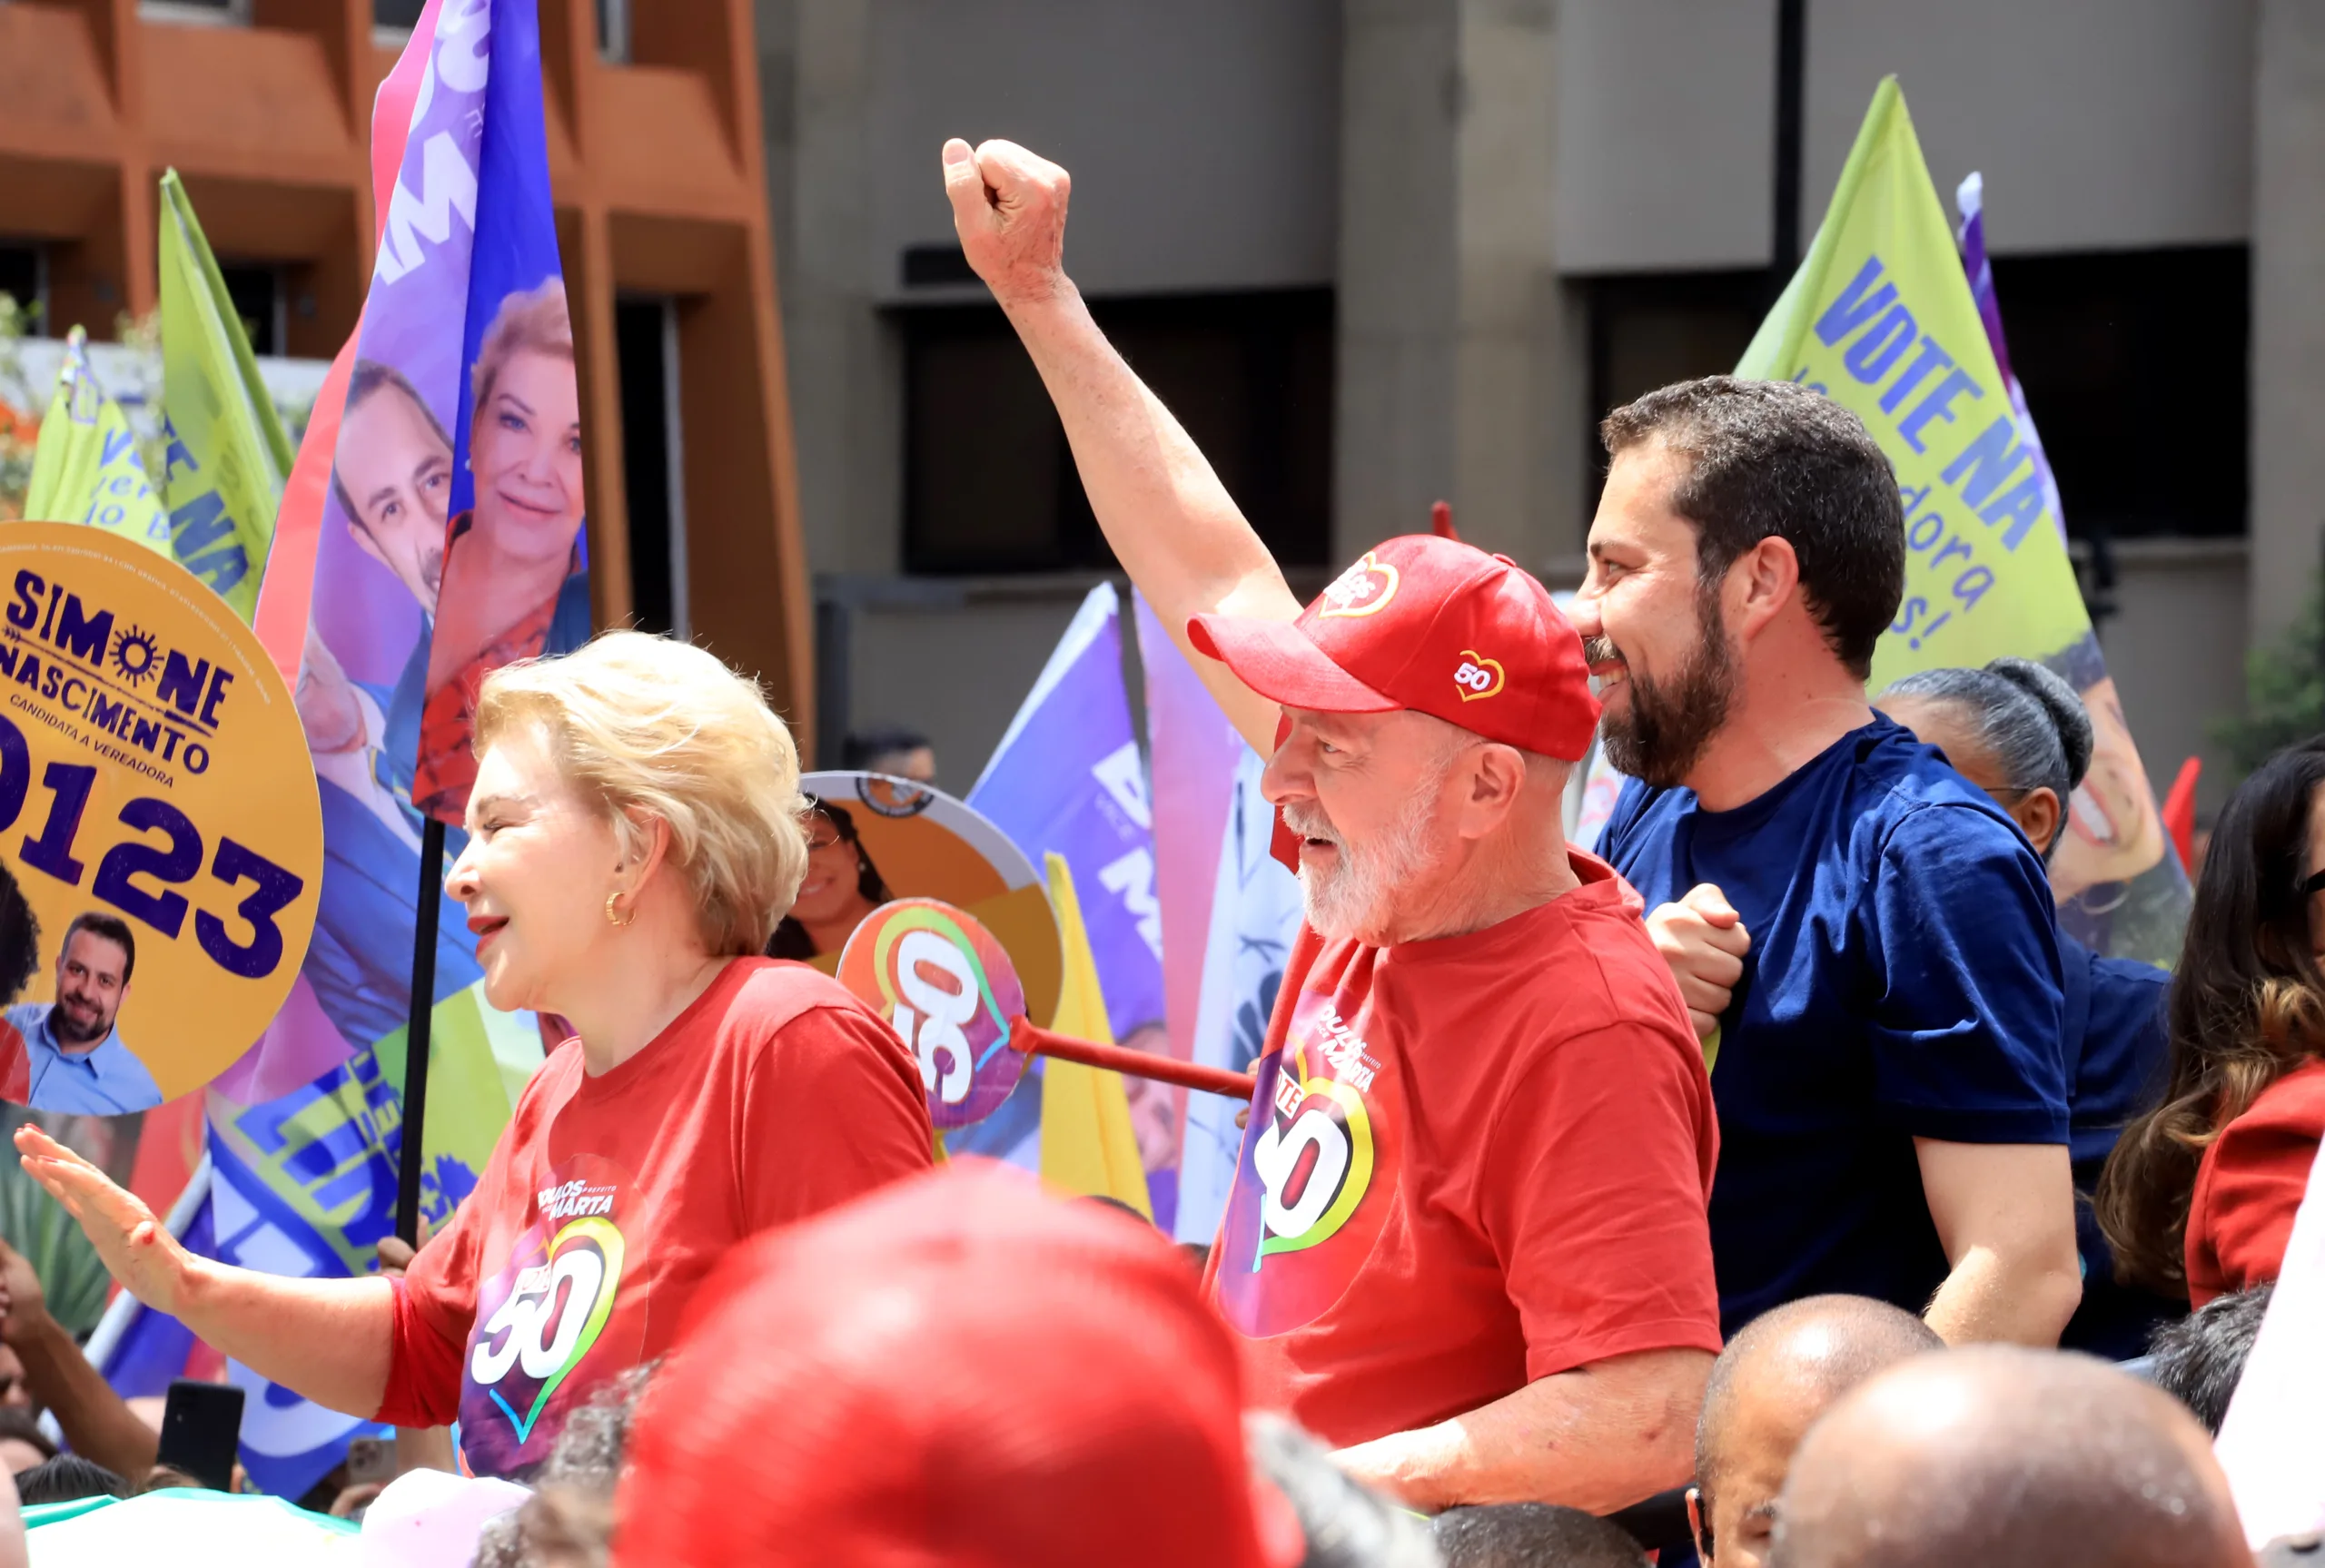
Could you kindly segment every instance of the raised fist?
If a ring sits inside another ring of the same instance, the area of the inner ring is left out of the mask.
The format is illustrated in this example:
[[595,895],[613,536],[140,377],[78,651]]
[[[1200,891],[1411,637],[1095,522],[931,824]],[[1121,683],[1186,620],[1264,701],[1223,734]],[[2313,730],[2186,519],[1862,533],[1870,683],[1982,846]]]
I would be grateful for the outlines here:
[[1052,297],[1065,286],[1062,255],[1071,181],[1065,170],[1008,141],[991,140],[974,149],[957,137],[943,146],[944,175],[958,235],[968,263],[1003,305]]

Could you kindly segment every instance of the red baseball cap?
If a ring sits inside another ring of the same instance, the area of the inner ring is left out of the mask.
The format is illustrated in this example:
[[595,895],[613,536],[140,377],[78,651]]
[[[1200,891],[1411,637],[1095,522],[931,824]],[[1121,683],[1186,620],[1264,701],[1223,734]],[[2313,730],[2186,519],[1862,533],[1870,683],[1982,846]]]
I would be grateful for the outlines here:
[[1214,614],[1195,616],[1187,630],[1196,650],[1222,661],[1252,691],[1287,706],[1341,713],[1417,710],[1494,741],[1570,762],[1586,755],[1598,715],[1579,638],[1539,581],[1507,558],[1446,537],[1415,534],[1392,538],[1367,552],[1291,623]]
[[707,1568],[734,1563],[813,1568],[1075,1568],[1098,1562],[1130,1568],[1288,1568],[1305,1554],[1298,1521],[1284,1495],[1253,1478],[1242,1441],[1241,1368],[1229,1330],[1204,1304],[1184,1260],[1149,1226],[1097,1206],[1053,1198],[1025,1174],[965,1159],[732,1248],[689,1305],[675,1352],[642,1398],[616,1504],[615,1568]]

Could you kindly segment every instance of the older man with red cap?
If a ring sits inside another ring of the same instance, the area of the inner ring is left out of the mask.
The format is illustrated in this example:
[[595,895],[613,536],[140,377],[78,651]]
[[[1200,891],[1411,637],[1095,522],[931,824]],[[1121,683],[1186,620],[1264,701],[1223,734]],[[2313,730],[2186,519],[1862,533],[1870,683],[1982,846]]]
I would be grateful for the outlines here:
[[1506,559],[1429,536],[1393,539],[1367,553],[1305,610],[1187,435],[1110,347],[1062,269],[1066,173],[1008,143],[945,145],[945,177],[966,256],[1020,332],[1060,411],[1093,509],[1113,549],[1245,737],[1271,759],[1263,784],[1295,849],[1307,906],[1259,1065],[1259,1084],[1207,1289],[1242,1342],[1254,1392],[1340,1447],[1344,1467],[1423,1506],[1534,1499],[1607,1512],[1686,1479],[1704,1379],[1720,1342],[1706,1211],[1717,1137],[1702,1060],[1677,986],[1639,922],[1637,899],[1603,863],[1565,844],[1560,794],[1598,718],[1578,641],[1540,584]]

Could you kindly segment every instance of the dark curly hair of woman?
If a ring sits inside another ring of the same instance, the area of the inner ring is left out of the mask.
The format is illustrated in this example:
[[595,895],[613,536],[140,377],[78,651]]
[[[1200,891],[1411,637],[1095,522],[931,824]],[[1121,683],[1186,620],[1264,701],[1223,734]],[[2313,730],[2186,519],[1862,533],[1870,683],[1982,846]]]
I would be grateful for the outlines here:
[[2325,1050],[2325,980],[2314,955],[2304,883],[2311,803],[2325,781],[2325,735],[2279,752],[2232,794],[2217,823],[2198,883],[2168,1003],[2168,1080],[2160,1104],[2127,1125],[2102,1172],[2094,1198],[2095,1214],[2116,1258],[2118,1277],[2168,1295],[2185,1295],[2184,1240],[2196,1177],[2204,1149],[2277,1079]]

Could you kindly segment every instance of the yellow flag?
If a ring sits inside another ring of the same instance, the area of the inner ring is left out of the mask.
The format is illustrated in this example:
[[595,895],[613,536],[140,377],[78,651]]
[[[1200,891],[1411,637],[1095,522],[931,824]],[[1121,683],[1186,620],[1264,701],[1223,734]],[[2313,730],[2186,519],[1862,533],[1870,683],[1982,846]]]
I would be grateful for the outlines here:
[[[1152,1219],[1151,1200],[1120,1074],[1049,1057],[1044,1063],[1039,1172],[1046,1184],[1069,1194],[1113,1198]],[[1048,882],[1064,946],[1064,982],[1053,1030],[1059,1034],[1100,1043],[1113,1044],[1106,1009],[1070,869],[1062,855],[1045,856]]]
[[97,383],[82,327],[72,329],[49,409],[41,425],[25,502],[25,520],[83,523],[112,532],[166,557],[172,554],[169,519],[147,477],[133,431],[122,409]]
[[252,619],[273,535],[276,513],[294,456],[210,247],[174,169],[161,181],[157,216],[167,443],[164,480],[175,558],[220,594],[246,622]]

